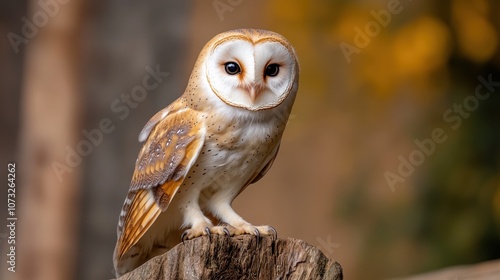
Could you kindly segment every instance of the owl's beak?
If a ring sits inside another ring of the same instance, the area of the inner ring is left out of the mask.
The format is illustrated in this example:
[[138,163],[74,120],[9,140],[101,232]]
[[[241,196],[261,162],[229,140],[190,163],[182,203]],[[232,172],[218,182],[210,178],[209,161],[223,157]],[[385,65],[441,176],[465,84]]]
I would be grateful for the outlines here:
[[255,101],[257,98],[258,97],[257,94],[255,87],[251,86],[253,87],[250,87],[250,98],[252,102],[256,102]]
[[260,87],[255,85],[249,88],[249,95],[252,102],[254,102],[259,98],[263,91],[264,90]]

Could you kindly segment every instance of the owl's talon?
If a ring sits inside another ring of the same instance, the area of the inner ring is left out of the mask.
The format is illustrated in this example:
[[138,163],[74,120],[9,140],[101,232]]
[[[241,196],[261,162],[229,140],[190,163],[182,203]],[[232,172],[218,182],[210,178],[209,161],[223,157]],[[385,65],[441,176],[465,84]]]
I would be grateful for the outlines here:
[[230,224],[221,221],[220,223],[219,221],[218,227],[222,227],[222,229],[223,233],[227,236],[232,236],[234,233],[234,226],[233,228]]
[[204,225],[195,226],[189,229],[186,229],[181,235],[181,240],[184,245],[185,240],[190,240],[195,238],[198,237],[207,235],[210,239],[211,232],[210,227],[211,229],[211,225],[206,225],[202,224]]
[[277,238],[277,231],[271,226],[263,225],[265,226],[254,226],[250,224],[245,224],[243,225],[235,228],[234,233],[234,235],[241,235],[248,234],[256,236],[258,240],[259,239],[263,236],[270,236],[274,242]]
[[260,239],[260,233],[258,229],[256,227],[254,230],[254,235],[258,238],[256,239]]
[[181,240],[184,245],[184,243],[186,238],[188,234],[188,230],[186,230],[182,233],[181,238]]
[[232,236],[234,231],[233,232],[233,228],[230,225],[226,224],[228,226],[221,226],[220,224],[217,226],[213,226],[215,227],[210,228],[210,233],[212,234],[228,236]]
[[209,227],[205,227],[204,232],[208,236],[210,241],[211,241],[211,235],[210,228]]
[[272,232],[270,235],[271,235],[273,241],[276,241],[277,239],[277,232],[275,228],[271,226],[268,226],[268,230]]

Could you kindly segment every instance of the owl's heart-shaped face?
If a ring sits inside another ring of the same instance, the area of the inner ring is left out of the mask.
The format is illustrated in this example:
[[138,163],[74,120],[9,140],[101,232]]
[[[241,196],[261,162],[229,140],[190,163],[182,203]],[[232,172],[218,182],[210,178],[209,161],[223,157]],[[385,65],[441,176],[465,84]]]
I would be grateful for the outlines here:
[[258,111],[273,108],[279,105],[289,96],[292,91],[296,91],[296,84],[298,79],[297,62],[293,48],[281,35],[270,32],[262,34],[245,34],[237,33],[223,36],[213,44],[205,62],[207,80],[213,92],[225,103],[231,106],[252,111]]

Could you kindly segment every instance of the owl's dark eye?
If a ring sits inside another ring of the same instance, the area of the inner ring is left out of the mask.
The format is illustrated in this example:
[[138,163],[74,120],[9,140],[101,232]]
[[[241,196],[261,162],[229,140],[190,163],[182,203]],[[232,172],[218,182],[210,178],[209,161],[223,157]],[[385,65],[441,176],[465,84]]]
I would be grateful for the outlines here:
[[279,65],[277,64],[271,64],[267,66],[265,70],[265,75],[268,76],[273,77],[277,75],[278,75],[279,71]]
[[230,75],[234,75],[240,73],[241,71],[240,67],[237,63],[233,62],[229,62],[225,63],[225,71]]

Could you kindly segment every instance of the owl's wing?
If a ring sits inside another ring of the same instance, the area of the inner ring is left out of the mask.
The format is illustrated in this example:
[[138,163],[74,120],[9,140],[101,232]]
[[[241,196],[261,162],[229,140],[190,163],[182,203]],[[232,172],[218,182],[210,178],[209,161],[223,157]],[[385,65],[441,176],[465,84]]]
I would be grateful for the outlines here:
[[[115,251],[115,261],[119,260],[131,247],[135,245],[162,212],[165,211],[178,189],[182,184],[186,175],[196,160],[204,143],[206,128],[196,111],[189,109],[180,109],[182,110],[160,112],[152,118],[145,127],[148,131],[146,136],[147,140],[139,153],[131,183],[129,193],[125,201],[118,224],[118,239]],[[152,126],[147,126],[153,121]]]
[[257,182],[262,178],[263,178],[265,174],[269,171],[275,160],[279,151],[280,143],[278,143],[276,147],[271,154],[271,155],[268,161],[264,162],[263,166],[256,172],[240,190],[237,195],[237,196],[243,192],[249,185]]
[[275,160],[279,151],[280,144],[279,142],[274,152],[274,154],[270,159],[258,173],[255,174],[253,178],[249,184],[251,184],[255,183],[265,176],[265,174],[269,171]]

